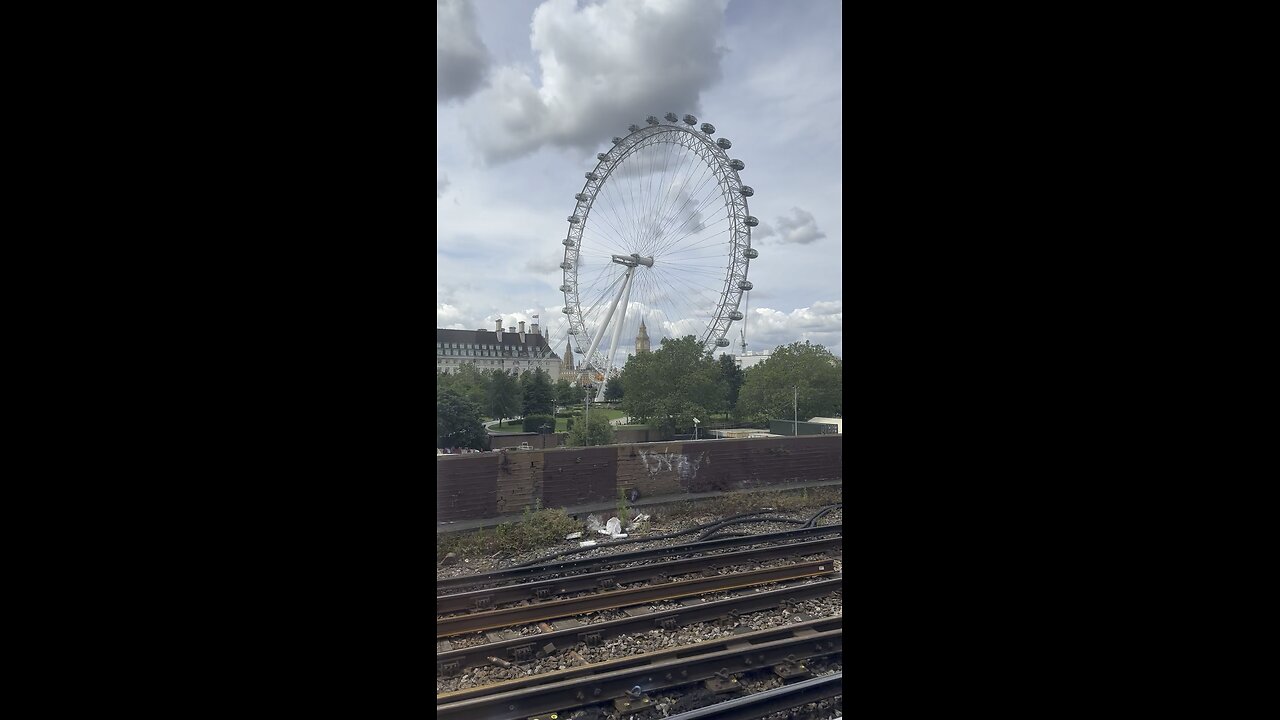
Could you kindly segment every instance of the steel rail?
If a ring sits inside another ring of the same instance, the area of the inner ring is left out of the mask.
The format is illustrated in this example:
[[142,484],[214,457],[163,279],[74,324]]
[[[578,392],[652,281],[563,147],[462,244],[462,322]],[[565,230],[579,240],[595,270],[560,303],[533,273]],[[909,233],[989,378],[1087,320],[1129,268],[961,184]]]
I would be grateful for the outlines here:
[[[522,689],[491,694],[476,698],[437,705],[436,717],[451,720],[482,717],[488,720],[523,720],[538,713],[561,712],[577,707],[618,699],[620,711],[640,700],[644,694],[681,686],[717,677],[726,678],[735,673],[784,666],[804,673],[799,664],[804,659],[842,653],[842,628],[829,631],[719,650],[689,657],[663,660],[647,666],[622,669],[591,676],[546,683]],[[802,700],[786,707],[792,707],[810,701]]]
[[842,694],[842,671],[833,674],[810,679],[770,690],[748,695],[683,713],[668,716],[666,720],[754,720],[775,713]]
[[573,647],[579,642],[595,644],[624,633],[642,632],[656,628],[675,628],[773,608],[839,591],[842,585],[842,576],[837,575],[831,578],[796,586],[742,595],[738,597],[686,606],[586,625],[560,620],[558,629],[531,636],[511,637],[469,647],[459,648],[437,653],[437,674],[446,676],[473,667],[489,664],[489,656],[518,662],[543,657],[555,651]]
[[801,529],[717,539],[696,543],[647,549],[604,556],[493,571],[488,573],[437,580],[436,587],[437,593],[475,586],[501,583],[511,581],[525,581],[546,575],[591,569],[602,569],[620,563],[716,550],[747,545],[805,539],[833,534],[842,534],[842,524],[835,524]]
[[718,575],[552,601],[532,605],[518,606],[478,613],[436,619],[437,639],[471,632],[502,628],[546,620],[712,592],[730,590],[762,584],[822,575],[834,574],[834,561],[826,559],[726,575]]
[[790,625],[745,633],[644,653],[536,675],[529,675],[476,687],[437,694],[437,705],[444,704],[582,677],[598,675],[624,669],[650,665],[667,660],[698,656],[740,647],[744,644],[756,644],[799,637],[811,637],[819,633],[842,628],[842,616],[836,616],[807,620]]
[[656,564],[643,564],[635,567],[604,571],[542,581],[480,590],[437,597],[436,614],[473,609],[489,609],[504,603],[526,600],[547,600],[557,595],[593,589],[609,589],[622,584],[641,581],[665,583],[673,576],[708,569],[786,557],[818,554],[840,548],[842,537],[763,547],[705,557],[687,558]]

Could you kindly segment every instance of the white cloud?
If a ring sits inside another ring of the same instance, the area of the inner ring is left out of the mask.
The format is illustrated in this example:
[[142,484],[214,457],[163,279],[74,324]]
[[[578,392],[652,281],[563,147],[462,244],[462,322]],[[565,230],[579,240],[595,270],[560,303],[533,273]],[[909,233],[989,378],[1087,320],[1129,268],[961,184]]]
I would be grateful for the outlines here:
[[476,29],[475,12],[470,0],[437,0],[437,102],[466,98],[478,90],[484,79],[490,63],[489,54]]
[[826,236],[819,230],[813,214],[794,206],[792,210],[793,217],[782,216],[777,219],[777,223],[780,238],[777,242],[788,244],[808,244]]
[[769,308],[752,308],[747,323],[747,337],[749,349],[753,351],[769,351],[778,346],[806,340],[823,345],[838,355],[842,341],[842,301],[818,301],[806,307],[787,312]]
[[[508,326],[539,312],[557,353],[563,353],[567,329],[560,267],[574,195],[612,136],[626,136],[628,124],[645,125],[645,116],[692,113],[734,141],[731,155],[747,164],[741,180],[755,189],[749,211],[763,222],[751,232],[761,254],[750,262],[750,306],[745,306],[748,350],[761,351],[807,338],[840,354],[843,167],[841,163],[841,3],[831,0],[784,3],[734,2],[722,13],[723,2],[634,0],[618,1],[474,0],[478,38],[468,46],[488,50],[473,66],[489,69],[468,98],[437,102],[437,192],[451,201],[437,203],[437,327],[491,328],[497,316]],[[638,318],[644,316],[654,348],[663,335],[700,334],[694,317],[705,314],[718,297],[719,267],[671,271],[665,266],[640,276],[665,276],[666,282],[635,285],[618,346],[619,358],[632,351]],[[645,180],[657,166],[625,163],[610,182]],[[588,286],[607,261],[600,254],[587,259],[580,281]],[[739,352],[741,322],[734,322],[726,351]],[[692,220],[719,231],[713,212]],[[633,216],[637,228],[647,216],[640,211]]]
[[601,147],[632,123],[642,124],[648,115],[693,113],[699,108],[700,94],[721,78],[720,61],[724,51],[718,43],[727,0],[609,0],[580,8],[574,0],[547,0],[533,14],[531,43],[538,67],[539,82],[529,69],[509,65],[494,71],[492,84],[475,97],[468,127],[487,160],[500,162],[524,155],[544,145],[583,149]]

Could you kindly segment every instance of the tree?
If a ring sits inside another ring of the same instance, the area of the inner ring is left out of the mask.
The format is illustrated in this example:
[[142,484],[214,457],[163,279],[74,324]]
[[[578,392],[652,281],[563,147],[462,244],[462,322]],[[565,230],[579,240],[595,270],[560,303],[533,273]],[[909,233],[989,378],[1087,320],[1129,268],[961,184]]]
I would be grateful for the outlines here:
[[520,385],[517,378],[508,373],[501,370],[494,370],[489,373],[489,380],[486,397],[485,406],[491,417],[500,419],[512,416],[519,411],[522,400]]
[[743,370],[737,363],[732,355],[724,354],[718,358],[719,372],[727,387],[727,408],[732,411],[737,407],[740,389],[745,379]]
[[579,399],[579,395],[567,378],[560,378],[555,385],[556,404],[563,406],[569,406],[577,403]]
[[458,392],[483,410],[486,406],[487,389],[490,381],[488,374],[482,371],[474,364],[466,363],[457,368],[454,373],[437,373],[437,385],[453,389]]
[[554,389],[551,384],[549,375],[543,368],[535,368],[532,372],[526,371],[521,377],[521,382],[523,393],[522,409],[524,415],[542,414],[547,415],[552,414],[555,402]]
[[623,396],[624,390],[620,381],[620,371],[615,368],[610,374],[608,382],[606,384],[604,398],[605,400],[614,401],[620,400]]
[[623,388],[622,409],[630,416],[642,422],[652,422],[668,437],[678,430],[692,432],[694,417],[723,409],[727,405],[728,387],[710,353],[704,352],[694,336],[690,335],[678,340],[664,338],[658,350],[631,358],[619,376]]
[[602,414],[592,414],[588,421],[582,421],[575,423],[569,433],[566,443],[570,446],[589,446],[613,444],[615,440],[613,428],[606,417]]
[[487,448],[487,436],[480,422],[480,408],[454,389],[447,388],[437,390],[437,447],[458,447],[478,449],[482,450]]
[[[791,419],[794,414],[803,419],[815,416],[838,415],[842,409],[842,362],[822,346],[803,341],[776,348],[767,360],[748,369],[739,395],[738,410],[743,417],[754,422],[766,422],[770,419]],[[793,396],[798,398],[793,410]]]

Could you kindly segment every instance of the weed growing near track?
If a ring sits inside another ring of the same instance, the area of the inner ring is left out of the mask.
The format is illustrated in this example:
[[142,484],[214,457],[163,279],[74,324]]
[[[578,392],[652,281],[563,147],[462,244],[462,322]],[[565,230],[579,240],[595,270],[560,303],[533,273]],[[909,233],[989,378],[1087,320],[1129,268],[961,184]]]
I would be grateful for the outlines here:
[[711,515],[726,516],[748,512],[765,507],[775,508],[777,512],[783,513],[814,508],[842,502],[842,486],[836,485],[792,490],[731,493],[719,497],[678,502],[642,508],[656,520],[674,520]]
[[501,551],[515,554],[538,549],[563,542],[565,535],[582,529],[580,522],[574,520],[562,509],[526,509],[521,521],[516,523],[506,523],[490,529],[482,529],[472,532],[437,534],[437,562],[450,552],[455,552],[460,560],[464,558],[489,557]]

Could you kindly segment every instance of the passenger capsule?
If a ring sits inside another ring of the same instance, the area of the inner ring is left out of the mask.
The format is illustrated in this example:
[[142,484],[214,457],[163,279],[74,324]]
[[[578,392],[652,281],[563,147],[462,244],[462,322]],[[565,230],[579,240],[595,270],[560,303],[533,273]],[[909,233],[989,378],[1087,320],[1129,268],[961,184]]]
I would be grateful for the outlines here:
[[572,268],[572,263],[570,262],[563,262],[560,264],[560,268],[564,270],[568,270]]
[[598,153],[596,158],[600,161],[604,161],[609,158],[609,155],[605,153]]
[[759,254],[757,250],[753,248],[748,248],[742,252],[744,256],[749,259],[753,259],[757,258]]
[[716,131],[715,126],[709,123],[703,123],[700,127],[703,132],[708,135],[712,134]]
[[697,118],[690,114],[688,114],[683,117],[683,121],[687,124],[692,126],[697,124]]
[[622,139],[623,138],[618,137],[614,137],[611,142],[615,145],[621,143]]
[[651,125],[656,125],[661,124],[657,117],[651,115],[646,118],[646,122]]
[[[569,314],[570,310],[567,306],[562,307],[562,308],[561,312],[565,314]],[[576,334],[571,332],[570,334]]]
[[743,319],[744,315],[740,311],[732,311],[729,315],[730,319],[734,321],[739,321]]
[[579,193],[574,196],[577,201],[584,202],[590,200],[590,196],[584,193]]
[[566,285],[561,285],[558,289],[562,292],[567,292],[570,290],[570,286]]
[[633,133],[638,131],[641,128],[637,125],[633,124],[629,126],[628,125],[628,130]]
[[574,247],[575,245],[574,240],[567,238],[561,242],[567,247]]
[[728,149],[732,147],[732,142],[726,138],[723,137],[717,140],[717,145],[723,149]]
[[578,224],[581,222],[581,218],[575,215],[567,217],[567,221],[572,224]]
[[716,345],[719,347],[727,347],[731,342],[727,339],[722,337],[716,340]]
[[595,181],[599,179],[598,175],[593,172],[589,172],[585,174],[585,178],[591,181]]
[[672,123],[677,122],[679,118],[673,112],[669,112],[664,116],[667,121]]
[[734,159],[729,162],[730,167],[737,171],[741,171],[745,168],[745,164],[741,160],[737,159]]
[[753,285],[750,281],[744,280],[739,283],[738,286],[741,290],[748,291],[753,289]]
[[[747,216],[745,223],[748,227],[754,227],[758,226],[759,222],[757,218],[753,216]],[[571,223],[575,220],[571,218]]]
[[752,197],[754,194],[754,190],[749,186],[743,186],[739,188],[739,192],[742,196],[747,197]]

